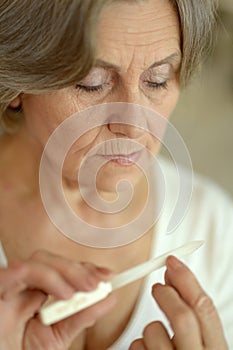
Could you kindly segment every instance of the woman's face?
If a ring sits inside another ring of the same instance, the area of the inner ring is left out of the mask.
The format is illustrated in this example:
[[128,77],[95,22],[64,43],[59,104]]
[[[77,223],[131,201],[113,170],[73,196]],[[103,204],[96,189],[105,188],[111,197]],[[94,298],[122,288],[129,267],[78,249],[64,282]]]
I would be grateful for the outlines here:
[[[108,102],[125,102],[137,104],[154,109],[168,119],[175,106],[179,95],[179,71],[181,60],[179,23],[177,15],[169,0],[147,0],[131,2],[117,1],[104,9],[99,24],[97,36],[97,42],[96,65],[84,79],[73,86],[47,94],[35,95],[23,94],[21,98],[28,131],[43,148],[51,134],[59,124],[74,113],[95,105]],[[64,176],[71,181],[75,181],[80,162],[88,151],[101,142],[119,137],[136,140],[156,154],[159,148],[158,142],[148,133],[140,131],[134,127],[123,124],[104,125],[86,133],[72,146],[64,171]],[[137,182],[140,176],[140,172],[127,156],[122,155],[118,160],[115,153],[115,158],[107,163],[103,168],[98,181],[99,190],[108,191],[122,176],[130,178],[133,182]]]

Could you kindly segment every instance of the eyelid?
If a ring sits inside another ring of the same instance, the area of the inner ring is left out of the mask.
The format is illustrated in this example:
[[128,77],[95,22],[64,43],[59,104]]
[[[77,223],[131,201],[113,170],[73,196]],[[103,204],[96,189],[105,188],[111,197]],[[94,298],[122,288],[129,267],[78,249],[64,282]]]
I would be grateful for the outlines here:
[[110,80],[110,72],[105,69],[101,67],[95,67],[91,69],[87,76],[77,83],[77,85],[82,85],[93,86],[105,84],[106,80]]
[[158,66],[150,68],[150,71],[153,71],[159,73],[165,74],[169,74],[169,73],[172,69],[172,68],[171,64],[165,63],[163,64],[162,64]]
[[162,65],[150,68],[144,72],[142,73],[141,78],[144,81],[152,81],[161,82],[168,79],[171,79],[174,74],[173,70],[171,65],[166,63],[167,64],[162,64]]

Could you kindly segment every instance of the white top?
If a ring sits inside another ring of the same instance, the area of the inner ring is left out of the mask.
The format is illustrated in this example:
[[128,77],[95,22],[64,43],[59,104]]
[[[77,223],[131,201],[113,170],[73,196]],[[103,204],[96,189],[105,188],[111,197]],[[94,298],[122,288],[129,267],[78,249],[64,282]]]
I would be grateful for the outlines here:
[[[158,222],[156,229],[156,235],[151,250],[151,257],[160,255],[174,248],[193,240],[204,240],[205,244],[196,252],[191,256],[186,258],[185,261],[194,272],[206,292],[211,296],[219,312],[223,325],[230,350],[233,349],[233,333],[232,329],[233,319],[233,261],[232,246],[233,224],[233,203],[229,197],[214,184],[202,177],[195,175],[192,197],[188,212],[179,227],[171,234],[165,234],[168,222],[176,199],[177,191],[177,176],[175,168],[168,161],[162,160],[163,173],[166,179],[166,199],[162,214]],[[169,324],[165,317],[156,304],[151,295],[151,286],[157,282],[164,282],[164,268],[153,273],[145,279],[138,302],[128,325],[120,337],[108,350],[124,350],[128,349],[132,341],[142,336],[142,332],[145,326],[152,321],[158,320],[163,321],[169,330]],[[1,244],[0,246],[0,267],[1,265]],[[4,257],[2,263],[5,264]]]
[[[229,348],[233,350],[233,256],[232,251],[233,239],[233,202],[227,195],[214,184],[201,176],[195,175],[192,197],[188,212],[184,219],[177,229],[171,234],[167,235],[165,234],[168,222],[173,208],[177,193],[176,170],[168,161],[162,161],[163,173],[165,174],[167,186],[167,196],[164,209],[161,217],[158,223],[156,234],[156,238],[152,247],[151,257],[160,255],[180,245],[193,240],[204,240],[205,244],[196,252],[191,256],[184,259],[189,267],[194,272],[205,291],[214,301],[222,321]],[[151,295],[151,287],[154,283],[159,282],[164,283],[164,276],[165,267],[153,273],[146,278],[136,307],[129,323],[127,327],[121,336],[108,350],[124,350],[128,349],[132,341],[142,336],[142,332],[145,326],[151,322],[157,320],[164,322],[170,332],[168,321],[158,307]]]

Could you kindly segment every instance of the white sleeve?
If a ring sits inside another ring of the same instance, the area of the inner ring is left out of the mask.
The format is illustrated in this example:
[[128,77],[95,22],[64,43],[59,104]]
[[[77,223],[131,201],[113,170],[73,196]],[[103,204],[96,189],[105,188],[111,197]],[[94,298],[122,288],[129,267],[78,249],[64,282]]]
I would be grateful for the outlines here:
[[[233,349],[233,201],[223,191],[216,186],[210,183],[207,185],[204,181],[202,189],[204,195],[199,203],[195,203],[199,205],[199,214],[196,218],[199,227],[198,232],[205,241],[203,248],[189,260],[193,260],[193,269],[197,277],[204,289],[212,298],[220,316],[229,347],[229,349]],[[194,234],[195,230],[194,228],[191,233]]]
[[[213,275],[214,289],[214,296],[215,304],[219,312],[220,317],[221,317],[225,333],[228,343],[229,349],[233,349],[233,206],[231,201],[226,199],[227,200],[222,201],[218,220],[216,220],[216,229],[218,233],[217,245],[213,249],[213,265],[214,267],[212,271]],[[215,201],[219,201],[217,197]]]

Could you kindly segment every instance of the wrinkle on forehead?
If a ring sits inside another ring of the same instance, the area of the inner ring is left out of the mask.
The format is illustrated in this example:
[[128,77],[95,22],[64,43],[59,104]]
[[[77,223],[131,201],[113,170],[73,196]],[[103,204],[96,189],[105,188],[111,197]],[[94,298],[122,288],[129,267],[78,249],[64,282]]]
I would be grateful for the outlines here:
[[153,43],[155,40],[155,36],[164,36],[168,37],[172,32],[177,37],[179,37],[179,20],[176,12],[169,0],[150,0],[149,1],[126,3],[122,2],[122,1],[114,3],[109,6],[104,10],[100,21],[98,37],[107,40],[113,40],[119,42],[124,39],[127,45],[143,45]]
[[[151,64],[150,57],[152,55],[159,60],[174,52],[178,51],[180,47],[180,33],[178,16],[174,8],[168,0],[147,0],[139,3],[135,1],[131,2],[117,1],[109,6],[103,11],[99,25],[97,40],[97,58],[101,58],[117,64],[118,64],[120,60],[126,64],[126,60],[133,60],[140,55],[142,60],[146,64]],[[146,57],[142,56],[148,56],[148,63]],[[117,62],[112,62],[114,58]]]

